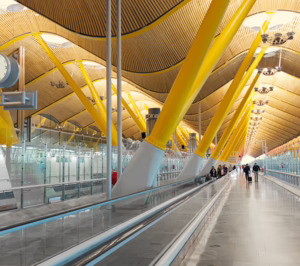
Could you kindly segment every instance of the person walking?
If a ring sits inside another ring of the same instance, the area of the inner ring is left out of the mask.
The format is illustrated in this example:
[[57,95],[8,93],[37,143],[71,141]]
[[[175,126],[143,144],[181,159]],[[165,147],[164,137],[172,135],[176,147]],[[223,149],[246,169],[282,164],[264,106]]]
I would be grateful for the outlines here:
[[222,176],[222,167],[223,166],[219,165],[217,171],[217,178],[221,178]]
[[214,166],[213,165],[210,171],[210,176],[216,178],[217,176],[217,172]]
[[245,174],[245,176],[248,182],[249,172],[250,174],[250,168],[248,164],[247,163],[243,170]]
[[258,165],[255,163],[252,169],[254,173],[255,178],[255,182],[258,182],[258,171],[260,171],[260,169],[259,165]]
[[228,169],[225,163],[223,166],[223,173],[224,177],[228,172]]

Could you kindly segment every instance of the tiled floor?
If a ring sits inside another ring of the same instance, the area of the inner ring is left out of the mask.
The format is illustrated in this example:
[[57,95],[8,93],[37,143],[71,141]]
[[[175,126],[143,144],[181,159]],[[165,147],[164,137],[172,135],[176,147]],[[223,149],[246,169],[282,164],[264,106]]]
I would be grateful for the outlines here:
[[213,266],[292,266],[300,265],[300,199],[293,194],[264,178],[260,177],[259,182],[248,184],[243,176],[239,176],[234,182],[231,192],[225,205],[210,236],[201,256],[196,246],[186,265]]

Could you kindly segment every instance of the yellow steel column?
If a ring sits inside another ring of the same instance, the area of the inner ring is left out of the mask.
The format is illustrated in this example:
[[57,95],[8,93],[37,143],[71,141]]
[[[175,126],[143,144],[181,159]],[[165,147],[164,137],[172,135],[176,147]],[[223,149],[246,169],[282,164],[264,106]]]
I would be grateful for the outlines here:
[[217,159],[229,138],[236,124],[239,120],[245,109],[250,99],[250,97],[257,82],[260,76],[260,72],[258,72],[244,97],[238,108],[235,112],[233,117],[230,122],[229,126],[227,127],[220,140],[215,150],[212,155],[212,158]]
[[[0,109],[0,144],[5,145],[6,145],[9,147],[13,144],[18,142],[19,140],[15,130],[14,125],[10,112],[5,110],[3,106],[1,106]],[[2,89],[0,87],[0,93],[2,93]]]
[[182,145],[183,145],[187,148],[188,148],[187,145],[186,141],[185,141],[180,133],[179,129],[176,129],[176,135],[178,139],[181,144]]
[[[102,101],[101,100],[99,95],[95,87],[93,82],[91,81],[90,77],[87,72],[82,61],[79,61],[79,65],[83,75],[86,81],[90,91],[94,99],[99,112],[102,119],[104,121],[105,131],[103,131],[106,135],[106,122],[107,118],[106,109]],[[114,145],[115,146],[116,146],[115,143],[118,143],[118,133],[116,128],[114,124],[112,124],[112,141]]]
[[74,140],[75,134],[76,133],[79,131],[80,131],[81,128],[77,128],[70,138],[69,138],[68,142],[72,142],[73,138]]
[[222,153],[221,159],[222,158],[224,159],[229,152],[231,151],[234,144],[240,135],[245,129],[246,124],[247,126],[248,120],[248,119],[251,109],[249,106],[247,110],[244,114],[242,118],[231,137]]
[[234,150],[236,149],[237,145],[238,144],[247,136],[248,132],[249,123],[250,119],[251,110],[253,109],[253,104],[252,107],[250,109],[250,113],[248,114],[247,115],[246,123],[240,131],[233,140],[230,147],[229,147],[227,155],[225,159],[225,160],[229,158]]
[[232,155],[243,142],[247,134],[247,132],[245,129],[234,144],[233,142],[233,145],[231,149],[227,154],[224,159],[225,162],[227,162],[230,158]]
[[146,123],[145,119],[142,115],[138,107],[135,102],[135,101],[129,92],[127,92],[128,97],[138,117],[138,118],[143,125],[145,129],[146,127]]
[[[141,122],[140,120],[131,108],[124,98],[122,96],[122,103],[123,105],[130,115],[134,120],[142,132],[146,132],[146,125]],[[113,90],[117,95],[117,90],[115,86],[114,85],[113,83],[112,86]]]
[[32,132],[33,134],[36,130],[37,129],[41,128],[45,123],[47,119],[48,118],[43,118],[37,126],[36,128],[33,128]]
[[[94,107],[92,103],[87,99],[86,95],[82,92],[80,88],[58,59],[53,52],[39,34],[35,34],[34,36],[39,42],[42,47],[56,66],[58,70],[59,70],[66,80],[70,85],[82,103],[86,108],[100,128],[106,134],[107,131],[105,121],[100,115]],[[113,145],[117,147],[118,143],[113,141]]]
[[189,139],[189,136],[190,138],[189,133],[187,130],[180,126],[178,126],[178,128],[188,143]]
[[[195,82],[197,78],[204,70],[203,64],[212,43],[230,1],[226,0],[221,1],[217,0],[213,0],[198,32],[192,46],[180,71],[174,83],[158,119],[154,127],[151,135],[147,139],[148,142],[159,148],[164,150],[169,139],[182,119],[182,114],[186,108],[185,107],[190,100],[192,90],[196,90],[195,95],[197,95],[202,86]],[[207,70],[204,76],[208,76],[211,71]],[[226,46],[222,49],[218,44],[218,49],[223,51]],[[247,7],[249,1],[254,4],[255,0],[247,1]],[[218,36],[217,40],[221,38]],[[239,24],[237,28],[241,25]]]
[[[206,152],[210,144],[214,138],[216,133],[219,129],[223,122],[228,112],[234,103],[237,97],[236,95],[234,99],[229,97],[232,96],[226,93],[226,94],[217,112],[212,120],[209,125],[196,152],[199,156],[205,157]],[[237,90],[237,94],[238,96],[252,75],[254,71],[263,57],[265,52],[266,48],[263,48],[261,52],[254,61],[246,74],[243,79]]]

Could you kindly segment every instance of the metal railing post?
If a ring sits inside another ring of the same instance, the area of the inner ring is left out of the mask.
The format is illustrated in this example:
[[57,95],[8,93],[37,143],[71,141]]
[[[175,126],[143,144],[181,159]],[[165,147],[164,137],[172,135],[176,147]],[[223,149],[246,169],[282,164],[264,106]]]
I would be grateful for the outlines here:
[[112,197],[112,184],[111,186],[112,172],[111,166],[112,164],[111,160],[112,150],[112,45],[111,22],[111,0],[106,0],[106,88],[107,90],[106,94],[107,98],[107,106],[106,104],[107,112],[107,185],[107,200],[110,200]]
[[[46,186],[47,182],[47,144],[44,144],[44,165],[45,163],[44,172],[44,183]],[[47,188],[45,185],[44,190],[44,203],[47,203]]]

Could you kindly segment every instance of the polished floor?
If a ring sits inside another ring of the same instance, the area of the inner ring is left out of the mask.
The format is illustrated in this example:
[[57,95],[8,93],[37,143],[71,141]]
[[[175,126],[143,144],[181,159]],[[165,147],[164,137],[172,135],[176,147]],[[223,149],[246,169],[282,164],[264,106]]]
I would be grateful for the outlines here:
[[193,265],[206,266],[293,266],[300,265],[300,198],[267,179],[260,177],[258,183],[255,182],[248,184],[243,176],[239,176],[233,182],[233,186],[226,203],[208,239],[206,246],[201,251],[201,243],[195,246],[193,252],[185,262],[184,264],[189,266]]

